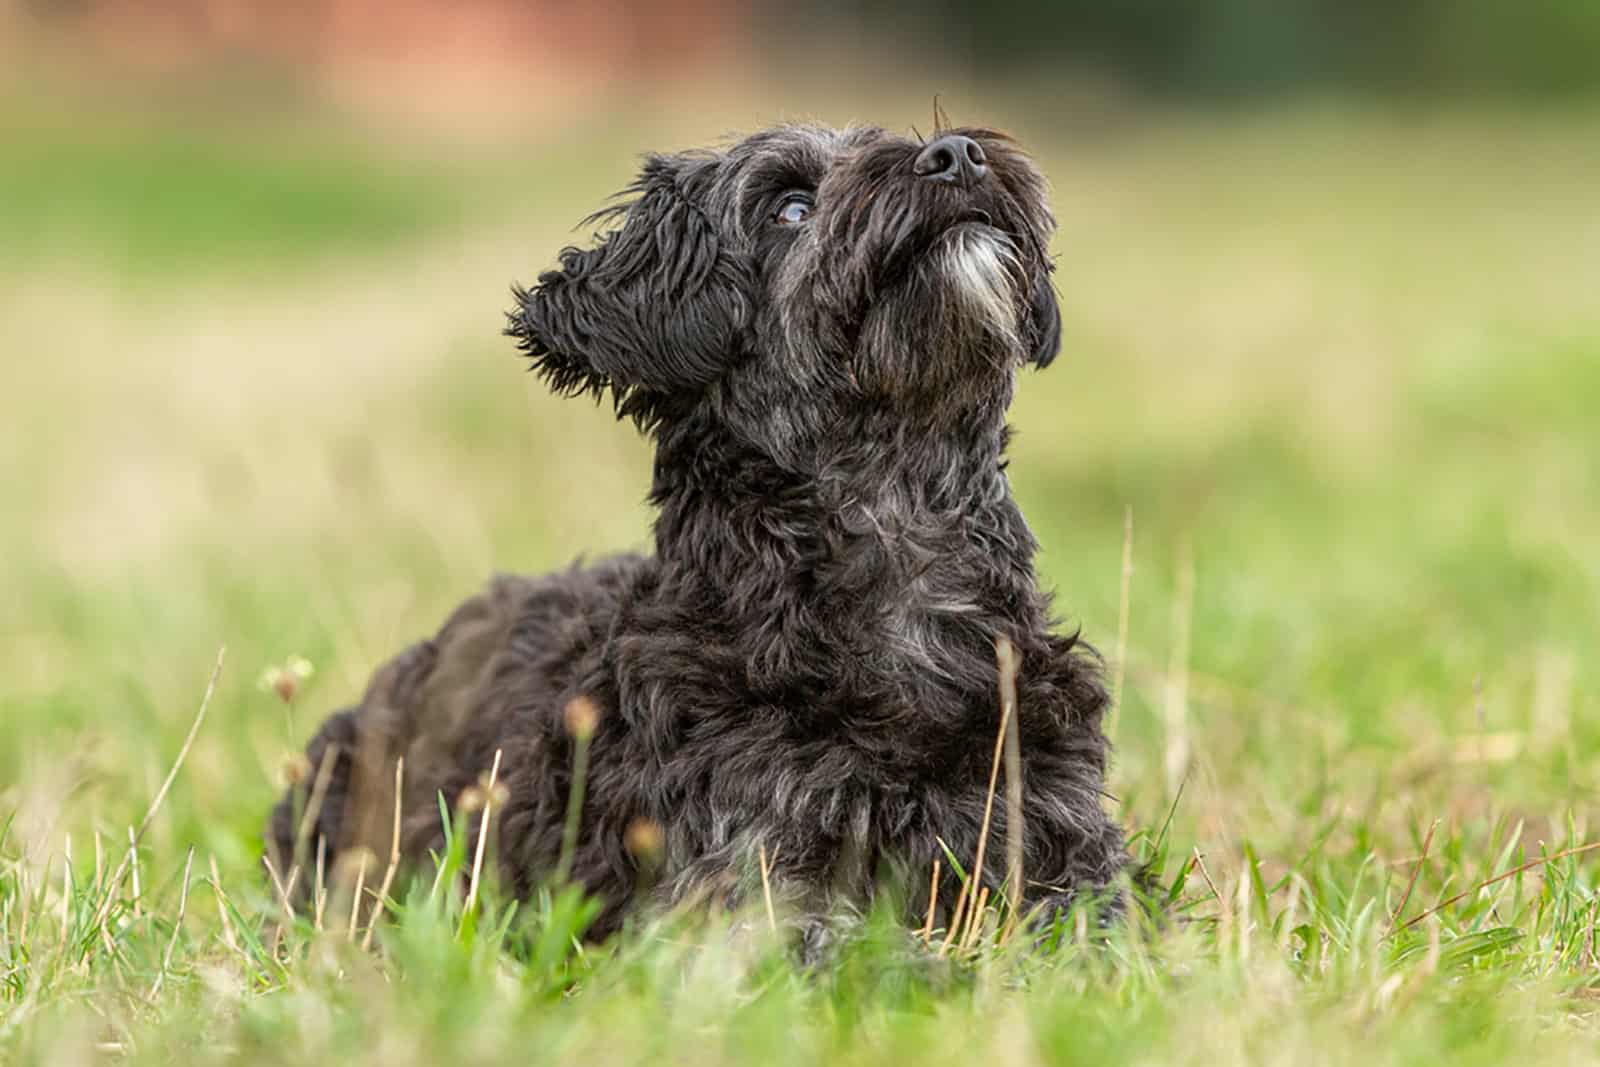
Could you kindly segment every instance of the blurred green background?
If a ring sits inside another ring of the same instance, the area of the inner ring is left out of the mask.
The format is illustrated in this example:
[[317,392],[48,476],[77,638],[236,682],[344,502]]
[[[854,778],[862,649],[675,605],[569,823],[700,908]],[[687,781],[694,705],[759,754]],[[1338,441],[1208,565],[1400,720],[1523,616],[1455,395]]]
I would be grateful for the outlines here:
[[[211,718],[151,838],[169,867],[188,842],[219,856],[231,878],[254,879],[258,827],[287,759],[326,710],[356,697],[373,666],[435,626],[494,569],[535,570],[648,542],[648,448],[600,408],[546,396],[498,333],[513,280],[530,281],[649,149],[697,145],[789,117],[927,128],[936,97],[953,120],[1009,127],[1035,152],[1055,186],[1064,357],[1020,388],[1013,476],[1064,617],[1109,655],[1118,645],[1125,522],[1132,515],[1126,678],[1113,787],[1130,826],[1159,824],[1171,807],[1174,767],[1190,780],[1172,826],[1180,850],[1252,848],[1282,870],[1314,840],[1333,863],[1404,862],[1429,818],[1450,819],[1461,851],[1419,891],[1437,890],[1487,866],[1508,824],[1549,842],[1589,827],[1600,777],[1600,419],[1600,4],[1487,0],[918,4],[370,2],[0,3],[0,814],[15,812],[7,853],[45,863],[68,833],[117,836],[144,811],[188,726],[219,645],[229,656]],[[289,709],[256,684],[263,670],[302,655],[317,671]]]
[[1588,0],[1533,0],[1527,3],[1475,0],[1136,0],[1113,4],[1086,0],[997,0],[979,5],[947,0],[916,4],[907,0],[867,0],[831,5],[833,12],[860,15],[868,25],[938,27],[928,38],[958,47],[969,59],[1012,67],[1020,63],[1060,73],[1064,65],[1098,72],[1164,94],[1246,96],[1321,89],[1419,97],[1458,94],[1552,97],[1593,92],[1600,84],[1600,10]]

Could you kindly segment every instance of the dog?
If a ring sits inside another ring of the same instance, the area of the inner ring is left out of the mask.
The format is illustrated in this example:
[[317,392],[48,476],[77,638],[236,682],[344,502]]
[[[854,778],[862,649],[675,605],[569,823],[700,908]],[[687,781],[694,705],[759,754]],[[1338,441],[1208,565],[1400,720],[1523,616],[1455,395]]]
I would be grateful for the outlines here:
[[[653,440],[654,554],[616,556],[540,578],[498,576],[427,639],[380,668],[359,705],[332,716],[308,745],[309,775],[274,809],[266,839],[280,865],[366,850],[386,857],[395,831],[412,865],[445,844],[441,804],[471,837],[487,822],[492,870],[519,897],[568,876],[601,902],[587,937],[606,938],[633,913],[706,897],[729,904],[775,897],[809,946],[893,883],[909,923],[950,922],[963,892],[957,861],[998,900],[1047,917],[1090,895],[1109,900],[1126,861],[1122,832],[1102,804],[1107,749],[1101,660],[1077,635],[1058,632],[1034,566],[1037,545],[1007,483],[1007,410],[1022,370],[1051,364],[1061,337],[1049,244],[1054,227],[1044,178],[1013,138],[988,128],[942,129],[926,141],[876,129],[781,125],[720,148],[649,156],[618,204],[587,220],[604,226],[591,248],[566,248],[532,288],[516,287],[506,331],[557,394],[603,396]],[[1001,717],[996,642],[1013,648],[1023,825],[1015,828],[992,791]],[[1021,839],[1022,892],[1006,884],[1012,832]],[[489,803],[493,821],[462,813]]]

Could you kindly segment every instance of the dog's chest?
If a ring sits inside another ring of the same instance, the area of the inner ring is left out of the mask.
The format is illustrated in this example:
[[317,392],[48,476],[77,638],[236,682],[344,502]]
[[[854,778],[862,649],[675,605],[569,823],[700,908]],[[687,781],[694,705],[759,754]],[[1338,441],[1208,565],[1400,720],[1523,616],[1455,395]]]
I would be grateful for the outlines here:
[[875,500],[857,503],[858,515],[845,521],[858,532],[851,549],[863,558],[854,563],[872,579],[857,593],[856,612],[868,629],[868,643],[881,667],[939,678],[953,676],[958,659],[972,654],[973,646],[990,641],[997,592],[993,562],[987,556],[969,518],[961,513],[911,509],[890,490]]

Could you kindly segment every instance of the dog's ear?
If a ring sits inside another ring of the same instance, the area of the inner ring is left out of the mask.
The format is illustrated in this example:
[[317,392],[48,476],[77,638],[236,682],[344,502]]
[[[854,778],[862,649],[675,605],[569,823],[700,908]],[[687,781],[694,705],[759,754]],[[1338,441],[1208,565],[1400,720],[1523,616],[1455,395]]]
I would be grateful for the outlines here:
[[1040,368],[1048,366],[1055,358],[1059,350],[1061,337],[1061,319],[1058,301],[1049,271],[1042,270],[1037,273],[1030,315],[1032,329],[1033,347],[1030,361]]
[[622,219],[620,227],[598,238],[593,249],[564,248],[558,269],[542,273],[533,289],[513,288],[518,306],[509,313],[507,330],[555,391],[571,394],[611,389],[620,414],[655,411],[661,398],[697,391],[717,378],[740,353],[752,313],[752,287],[748,259],[729,250],[704,207],[721,159],[711,154],[648,157],[637,180],[620,195],[632,198],[586,221]]

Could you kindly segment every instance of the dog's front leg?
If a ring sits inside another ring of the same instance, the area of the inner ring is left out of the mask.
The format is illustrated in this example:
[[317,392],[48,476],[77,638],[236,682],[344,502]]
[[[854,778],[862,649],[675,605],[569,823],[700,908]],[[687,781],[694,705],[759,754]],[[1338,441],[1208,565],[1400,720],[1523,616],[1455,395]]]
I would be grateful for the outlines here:
[[710,850],[666,880],[658,889],[658,906],[684,908],[710,907],[711,911],[732,916],[735,940],[756,943],[777,935],[804,967],[823,965],[863,922],[863,904],[870,899],[870,888],[864,890],[849,848],[841,850],[834,841],[775,833],[770,840],[741,837],[736,843]]

